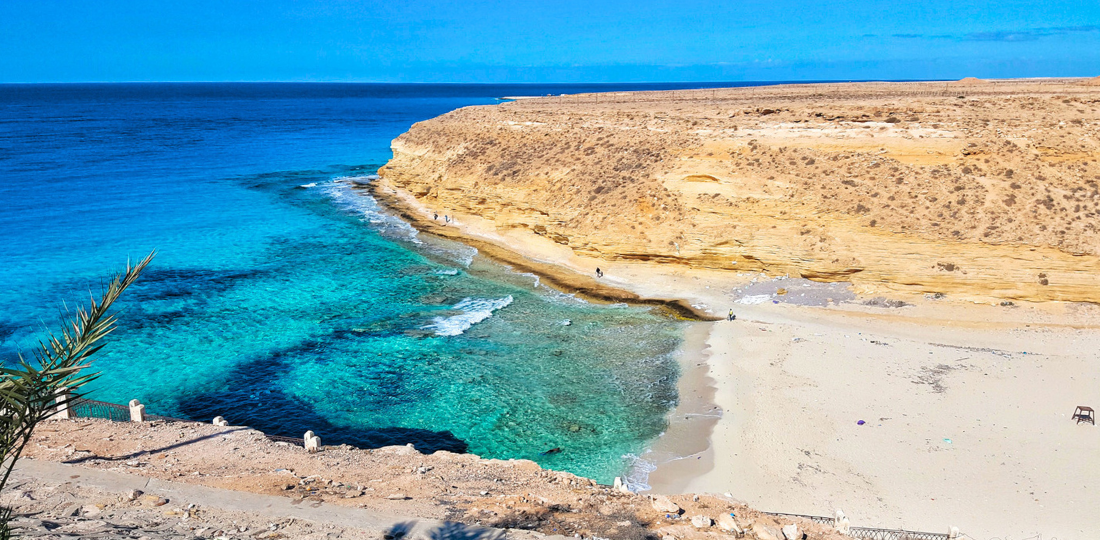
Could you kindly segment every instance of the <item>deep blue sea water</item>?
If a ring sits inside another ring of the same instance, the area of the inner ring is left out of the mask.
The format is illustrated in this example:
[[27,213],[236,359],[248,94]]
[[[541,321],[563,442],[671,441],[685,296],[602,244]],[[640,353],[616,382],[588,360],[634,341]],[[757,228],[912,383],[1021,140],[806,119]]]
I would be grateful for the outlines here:
[[216,415],[275,434],[298,436],[310,428],[328,444],[382,445],[412,443],[423,450],[470,451],[486,457],[525,458],[607,482],[665,428],[665,416],[676,401],[678,324],[644,308],[589,304],[538,285],[537,280],[481,258],[469,247],[420,235],[348,185],[347,179],[369,176],[390,158],[389,142],[414,123],[466,105],[493,104],[496,96],[686,87],[693,85],[553,85],[543,86],[313,84],[115,84],[109,85],[0,85],[0,359],[31,348],[44,326],[56,327],[60,308],[81,302],[127,260],[159,249],[155,262],[121,303],[120,327],[95,365],[101,372],[93,398],[120,403],[139,398],[151,413],[208,420]]

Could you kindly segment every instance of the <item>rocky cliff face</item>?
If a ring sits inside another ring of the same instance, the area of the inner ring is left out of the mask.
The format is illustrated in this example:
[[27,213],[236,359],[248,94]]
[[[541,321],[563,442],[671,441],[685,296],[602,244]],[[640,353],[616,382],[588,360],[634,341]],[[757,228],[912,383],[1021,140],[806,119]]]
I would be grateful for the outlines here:
[[525,230],[571,248],[577,254],[608,260],[650,261],[694,267],[851,281],[865,291],[888,289],[973,297],[1037,300],[1100,301],[1097,273],[1100,251],[1100,87],[1082,83],[974,83],[824,85],[554,97],[463,109],[417,124],[393,142],[394,158],[381,172],[387,185],[406,190],[430,209],[484,217],[503,230]]

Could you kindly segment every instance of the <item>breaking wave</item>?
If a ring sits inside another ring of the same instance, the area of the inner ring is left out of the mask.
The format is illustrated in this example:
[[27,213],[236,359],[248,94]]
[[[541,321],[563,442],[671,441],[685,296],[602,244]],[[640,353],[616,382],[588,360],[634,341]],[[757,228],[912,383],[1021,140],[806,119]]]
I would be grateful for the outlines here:
[[461,313],[448,317],[436,317],[432,324],[424,326],[423,329],[435,330],[435,334],[439,336],[455,336],[460,335],[474,325],[492,316],[493,312],[509,305],[513,302],[513,297],[510,295],[504,298],[494,299],[466,298],[454,306],[453,310],[461,311]]
[[651,486],[647,483],[649,474],[657,469],[657,465],[634,454],[628,453],[622,457],[626,463],[626,470],[623,477],[623,483],[631,492],[638,493],[650,490]]
[[339,177],[323,187],[325,195],[346,210],[359,214],[381,235],[389,238],[410,241],[418,244],[422,243],[415,228],[400,218],[385,211],[379,203],[367,193],[354,191],[351,187],[352,184],[366,184],[368,177]]

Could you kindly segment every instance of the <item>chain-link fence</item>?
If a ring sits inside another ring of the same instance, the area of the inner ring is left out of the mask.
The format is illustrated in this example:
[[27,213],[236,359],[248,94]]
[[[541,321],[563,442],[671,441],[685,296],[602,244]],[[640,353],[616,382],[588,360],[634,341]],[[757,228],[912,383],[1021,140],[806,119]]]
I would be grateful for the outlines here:
[[[950,536],[944,533],[936,533],[865,527],[851,527],[847,536],[871,540],[949,540]],[[817,523],[832,525],[836,521],[831,517],[771,512],[764,512],[768,515],[786,517],[794,517],[811,520]]]

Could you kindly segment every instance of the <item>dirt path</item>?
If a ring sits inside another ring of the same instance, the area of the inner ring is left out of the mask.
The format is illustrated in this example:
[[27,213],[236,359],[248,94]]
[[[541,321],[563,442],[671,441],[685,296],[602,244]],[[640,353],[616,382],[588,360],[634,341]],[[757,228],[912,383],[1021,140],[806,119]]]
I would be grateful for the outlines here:
[[[377,538],[386,535],[411,539],[426,539],[453,534],[472,539],[514,539],[545,538],[541,534],[524,531],[508,531],[444,521],[396,515],[317,502],[308,503],[283,497],[228,490],[146,477],[122,472],[96,470],[53,462],[27,459],[21,461],[13,475],[11,503],[17,505],[19,513],[34,515],[19,521],[22,537],[101,535],[105,537],[132,536],[129,532],[139,532],[141,536],[163,538],[185,537],[190,538],[208,531],[215,537],[235,534],[260,538],[303,537]],[[164,524],[176,521],[176,525],[166,529]]]

